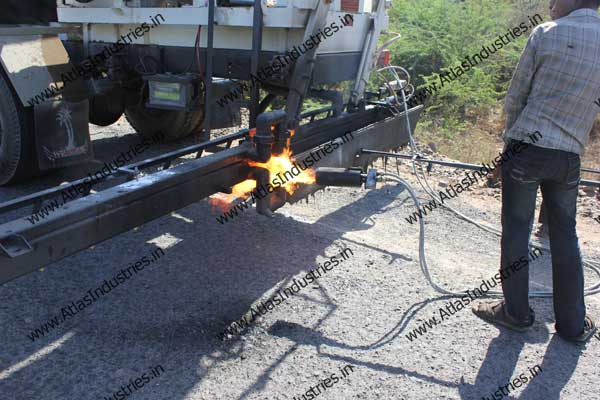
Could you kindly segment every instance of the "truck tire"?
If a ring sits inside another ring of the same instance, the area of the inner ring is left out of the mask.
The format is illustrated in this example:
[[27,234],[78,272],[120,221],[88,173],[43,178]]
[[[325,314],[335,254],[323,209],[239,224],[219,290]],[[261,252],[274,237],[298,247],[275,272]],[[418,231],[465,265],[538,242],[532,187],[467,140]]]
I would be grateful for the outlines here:
[[0,70],[0,186],[16,182],[35,175],[38,171],[37,162],[35,158],[33,120],[33,112],[24,108],[9,83],[4,73]]
[[104,95],[96,96],[90,99],[89,118],[89,122],[95,125],[103,127],[111,125],[118,121],[124,113],[125,107],[125,99],[121,93],[115,91]]
[[195,132],[199,132],[198,129],[201,125],[204,118],[204,114],[202,110],[192,112],[164,110],[146,108],[142,105],[138,105],[129,107],[125,110],[125,116],[132,127],[144,138],[150,138],[160,133],[164,135],[165,140],[175,140],[189,135]]

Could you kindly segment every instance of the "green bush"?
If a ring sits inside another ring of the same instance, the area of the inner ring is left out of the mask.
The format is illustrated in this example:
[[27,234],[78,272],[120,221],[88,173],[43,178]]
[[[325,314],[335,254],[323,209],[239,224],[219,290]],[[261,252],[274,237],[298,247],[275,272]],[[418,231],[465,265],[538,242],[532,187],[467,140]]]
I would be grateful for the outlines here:
[[[517,26],[522,22],[528,22],[530,16],[542,8],[546,1],[527,2],[527,7],[519,2],[504,0],[468,0],[462,1],[440,0],[394,0],[390,12],[390,30],[401,33],[402,38],[391,46],[392,64],[403,66],[410,72],[413,85],[418,89],[434,81],[440,86],[438,73],[444,73],[448,67],[457,67],[468,56],[479,53],[484,45],[490,46],[498,37],[507,33],[509,29]],[[497,104],[505,96],[511,76],[531,29],[526,34],[515,40],[450,83],[445,83],[444,87],[428,98],[425,104],[427,111],[422,118],[423,124],[433,126],[448,134],[464,127],[470,116],[482,112]],[[543,13],[542,18],[549,19]]]

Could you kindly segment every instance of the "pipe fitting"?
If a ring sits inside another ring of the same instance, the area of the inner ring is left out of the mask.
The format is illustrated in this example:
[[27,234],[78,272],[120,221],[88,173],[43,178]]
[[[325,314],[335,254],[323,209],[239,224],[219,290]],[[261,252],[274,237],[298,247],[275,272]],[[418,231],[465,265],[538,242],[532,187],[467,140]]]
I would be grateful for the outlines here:
[[253,155],[254,160],[260,162],[267,162],[273,152],[272,146],[275,141],[275,131],[277,126],[282,124],[285,120],[286,114],[284,110],[276,110],[269,112],[263,113],[258,116],[256,122],[256,132],[252,139],[255,146],[255,151]]

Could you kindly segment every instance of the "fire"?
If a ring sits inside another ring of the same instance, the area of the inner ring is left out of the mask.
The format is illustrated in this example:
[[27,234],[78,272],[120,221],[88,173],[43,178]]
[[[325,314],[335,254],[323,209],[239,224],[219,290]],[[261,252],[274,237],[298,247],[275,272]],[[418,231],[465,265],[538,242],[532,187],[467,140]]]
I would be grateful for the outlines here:
[[[248,165],[265,169],[269,171],[269,185],[276,187],[281,187],[289,194],[293,194],[299,184],[310,184],[315,182],[315,172],[304,165],[304,172],[291,156],[291,150],[287,149],[282,154],[271,157],[266,163],[248,161]],[[231,194],[218,194],[213,196],[209,199],[209,203],[213,206],[213,210],[217,209],[222,212],[227,211],[231,206],[234,201],[247,198],[256,187],[257,183],[253,180],[246,180],[233,186]],[[265,191],[269,188],[263,188]]]
[[[291,150],[287,149],[280,155],[272,156],[266,163],[252,162],[254,161],[248,162],[250,166],[258,167],[266,169],[270,172],[270,183],[273,184],[279,178],[278,182],[282,182],[282,187],[290,194],[292,194],[300,183],[307,184],[315,183],[315,174],[313,170],[305,168],[304,172],[294,161],[291,156]],[[294,174],[294,171],[299,171],[299,175]],[[244,184],[243,182],[235,186]]]
[[241,200],[245,199],[248,195],[256,186],[256,181],[252,180],[246,180],[232,187],[232,194],[218,193],[214,195],[209,198],[209,204],[211,204],[213,213],[222,212],[228,211],[231,207],[233,202],[237,200]]

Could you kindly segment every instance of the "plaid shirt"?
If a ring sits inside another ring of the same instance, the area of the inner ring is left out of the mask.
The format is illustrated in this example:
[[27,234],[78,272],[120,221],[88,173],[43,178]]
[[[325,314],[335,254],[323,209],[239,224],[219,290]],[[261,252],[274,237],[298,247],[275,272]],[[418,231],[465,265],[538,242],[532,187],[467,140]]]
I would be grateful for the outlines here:
[[507,143],[509,139],[526,141],[527,136],[538,130],[543,137],[536,142],[536,146],[580,154],[584,153],[595,117],[600,111],[600,107],[596,102],[600,103],[600,17],[597,12],[591,9],[578,9],[563,18],[537,26],[531,34],[514,73],[505,101],[506,122],[504,139]]

